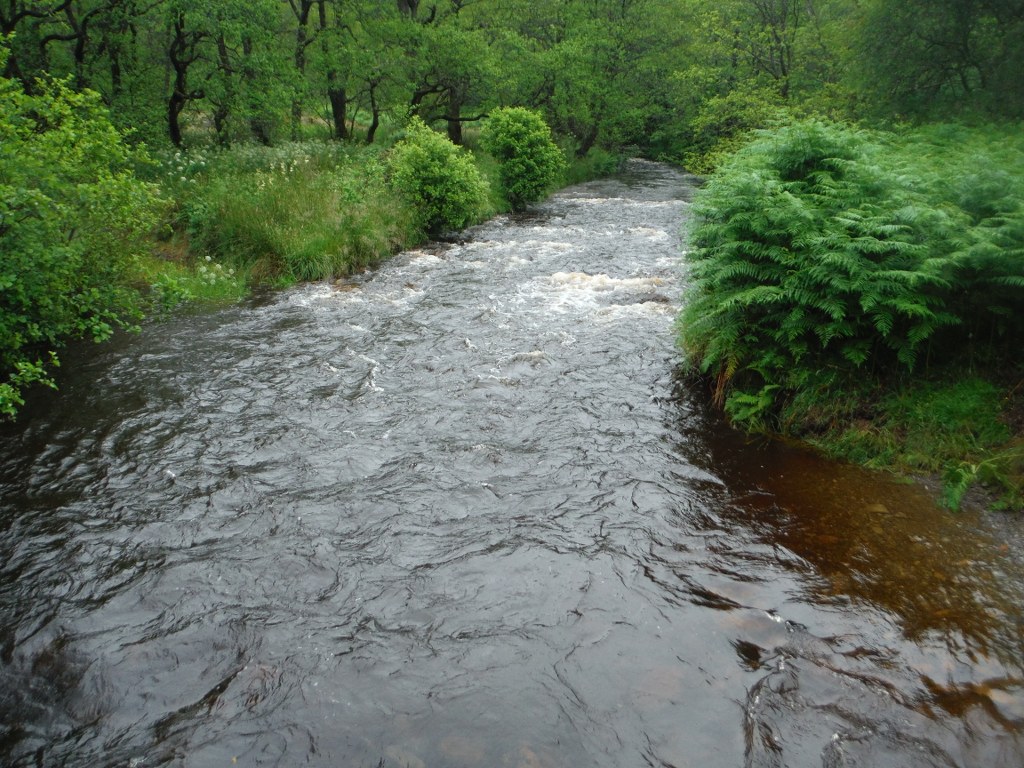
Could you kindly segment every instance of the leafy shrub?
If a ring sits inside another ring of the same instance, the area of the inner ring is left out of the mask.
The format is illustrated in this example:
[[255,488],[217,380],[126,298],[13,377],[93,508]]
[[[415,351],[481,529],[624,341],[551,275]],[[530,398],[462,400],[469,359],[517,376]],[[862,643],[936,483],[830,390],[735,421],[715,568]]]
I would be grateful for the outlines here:
[[499,161],[502,186],[505,196],[514,210],[522,210],[527,204],[540,200],[558,181],[565,168],[565,158],[553,140],[549,128],[540,113],[524,108],[500,108],[491,113],[481,134],[481,146]]
[[[733,421],[745,427],[808,435],[829,451],[871,463],[945,475],[947,503],[956,505],[971,482],[989,482],[1007,489],[1003,503],[1020,506],[1024,453],[1004,425],[1011,423],[1003,385],[1020,380],[1020,340],[1024,335],[1024,143],[1015,131],[940,126],[899,135],[858,130],[845,126],[806,121],[760,136],[721,166],[697,198],[691,241],[689,299],[679,318],[678,333],[691,364],[714,381],[715,395]],[[972,377],[979,370],[1001,385]]]
[[469,155],[453,144],[445,137],[429,128],[419,118],[414,118],[402,138],[391,151],[388,163],[388,172],[391,186],[417,210],[420,225],[427,232],[436,233],[446,229],[462,229],[479,218],[485,208],[488,191],[485,183]]
[[765,135],[725,163],[700,194],[692,237],[690,300],[680,319],[681,342],[693,361],[717,380],[717,395],[722,399],[735,374],[744,373],[744,386],[774,385],[803,386],[805,378],[828,366],[849,369],[870,364],[875,370],[914,366],[921,346],[941,327],[957,322],[945,309],[943,293],[949,285],[934,245],[951,232],[949,216],[925,205],[893,170],[882,168],[868,134],[849,128],[808,121]]
[[72,338],[103,340],[138,316],[138,292],[129,286],[159,206],[153,188],[137,180],[130,169],[131,153],[120,134],[112,125],[97,93],[74,93],[61,82],[38,82],[36,94],[28,95],[12,80],[0,77],[0,375],[8,378],[0,387],[0,413],[11,417],[22,403],[21,390],[32,382],[51,383],[46,368],[57,363],[53,351]]

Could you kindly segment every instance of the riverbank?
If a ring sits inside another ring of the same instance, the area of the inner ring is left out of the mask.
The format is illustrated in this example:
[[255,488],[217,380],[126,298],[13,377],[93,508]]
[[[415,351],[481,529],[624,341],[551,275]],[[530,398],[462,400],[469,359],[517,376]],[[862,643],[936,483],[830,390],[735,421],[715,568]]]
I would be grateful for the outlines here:
[[[282,287],[307,280],[344,278],[404,250],[422,244],[428,236],[418,225],[415,208],[385,181],[384,149],[333,142],[306,141],[271,147],[249,145],[223,150],[168,151],[155,153],[155,163],[146,168],[148,179],[158,185],[165,204],[163,220],[152,243],[151,256],[143,262],[139,280],[150,290],[156,306],[166,310],[188,301],[235,301],[255,287]],[[488,188],[487,201],[470,223],[486,220],[511,208],[500,192],[499,164],[476,146],[473,133],[467,131],[469,155]],[[614,173],[622,161],[619,156],[596,149],[589,156],[569,164],[560,185],[568,185]]]
[[[17,84],[0,78],[11,103],[10,162],[5,166],[8,194],[2,212],[4,249],[0,277],[0,417],[14,418],[24,402],[23,391],[39,384],[55,388],[54,372],[60,365],[59,350],[73,339],[108,340],[116,329],[132,329],[145,319],[193,301],[234,302],[256,287],[285,287],[299,282],[341,278],[363,270],[400,251],[532,202],[556,186],[614,170],[619,158],[599,151],[563,170],[562,154],[540,116],[527,110],[494,110],[507,119],[496,128],[487,123],[484,139],[515,130],[522,121],[532,122],[529,145],[509,144],[499,158],[477,148],[475,132],[465,131],[472,143],[468,152],[415,119],[383,148],[346,142],[310,141],[271,146],[245,144],[226,149],[149,151],[143,146],[129,146],[94,94],[78,95],[61,86],[36,96],[23,93]],[[63,114],[73,106],[81,117],[80,125],[47,119],[47,113]],[[552,162],[543,168],[532,154],[544,151]]]
[[[977,372],[962,380],[954,370],[923,380],[908,379],[888,382],[851,383],[822,394],[819,404],[808,407],[806,393],[787,392],[776,416],[749,420],[730,418],[729,423],[740,431],[804,445],[833,460],[889,474],[923,486],[938,503],[953,511],[967,506],[987,510],[1020,512],[1024,507],[1024,370],[1015,370],[1013,384],[1005,373]],[[715,382],[703,376],[695,377],[713,395]]]
[[1010,377],[992,372],[979,372],[962,379],[955,370],[921,380],[902,380],[871,389],[853,388],[833,393],[835,400],[844,403],[848,415],[822,423],[820,414],[800,416],[787,409],[783,415],[790,432],[833,458],[918,479],[948,508],[957,509],[966,501],[994,510],[1024,510],[1024,371],[1018,370]]

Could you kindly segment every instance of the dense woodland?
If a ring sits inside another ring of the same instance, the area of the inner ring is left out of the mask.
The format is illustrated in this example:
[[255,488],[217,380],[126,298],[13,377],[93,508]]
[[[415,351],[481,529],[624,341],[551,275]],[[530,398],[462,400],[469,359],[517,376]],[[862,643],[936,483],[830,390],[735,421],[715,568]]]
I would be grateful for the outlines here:
[[206,142],[212,133],[220,144],[252,140],[267,143],[310,136],[309,125],[326,126],[335,138],[375,142],[380,126],[416,113],[429,123],[441,122],[457,144],[464,129],[499,104],[541,109],[555,132],[570,139],[582,155],[596,144],[637,146],[642,152],[678,158],[705,148],[744,127],[762,124],[773,110],[884,120],[948,117],[967,112],[1020,118],[1024,109],[1024,5],[1018,0],[543,0],[85,0],[4,0],[0,5],[0,32],[9,37],[5,75],[35,91],[39,76],[68,77],[71,89],[98,91],[119,127],[133,129],[135,139],[186,146]]
[[70,338],[99,339],[189,298],[238,295],[249,284],[339,277],[435,232],[530,203],[558,184],[610,170],[618,157],[634,154],[673,162],[710,177],[690,234],[689,290],[679,332],[688,367],[706,377],[714,397],[738,425],[801,435],[842,455],[914,471],[945,473],[951,504],[977,479],[998,484],[1007,504],[1020,504],[1024,451],[1024,323],[1024,0],[195,0],[1,0],[0,10],[0,413],[15,415],[30,384],[52,384],[57,349]]

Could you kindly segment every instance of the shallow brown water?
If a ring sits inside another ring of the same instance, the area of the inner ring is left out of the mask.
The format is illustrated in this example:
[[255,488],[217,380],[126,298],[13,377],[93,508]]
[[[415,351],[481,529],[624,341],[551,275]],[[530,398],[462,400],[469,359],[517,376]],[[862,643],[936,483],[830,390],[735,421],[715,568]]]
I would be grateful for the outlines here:
[[61,394],[2,432],[0,475],[0,764],[16,766],[547,766],[790,766],[1019,766],[1024,764],[1024,698],[1021,525],[1014,519],[939,511],[925,492],[779,444],[750,443],[726,428],[676,375],[671,328],[681,286],[678,237],[693,180],[664,167],[638,162],[621,178],[566,190],[531,215],[476,227],[465,243],[403,254],[347,291],[309,285],[216,313],[185,317],[69,359]]

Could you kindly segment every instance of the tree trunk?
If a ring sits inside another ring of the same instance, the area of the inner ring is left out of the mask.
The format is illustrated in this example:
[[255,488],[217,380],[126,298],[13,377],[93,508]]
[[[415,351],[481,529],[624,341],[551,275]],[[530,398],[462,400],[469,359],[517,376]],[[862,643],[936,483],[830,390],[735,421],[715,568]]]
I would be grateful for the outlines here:
[[335,137],[340,140],[345,140],[350,138],[346,124],[347,116],[347,99],[346,90],[343,88],[329,87],[328,92],[328,96],[331,107],[334,132]]
[[179,90],[176,86],[168,102],[168,124],[169,136],[173,144],[178,148],[182,148],[183,144],[183,140],[180,125],[180,116],[187,101],[184,92]]
[[331,51],[328,37],[324,32],[328,25],[327,7],[326,0],[317,0],[318,16],[318,33],[321,37],[321,48],[324,59],[328,63],[327,80],[327,95],[331,110],[333,136],[340,141],[349,138],[349,133],[346,124],[347,96],[345,87],[339,84],[338,73],[331,59]]
[[188,67],[196,60],[195,49],[198,39],[186,32],[186,20],[183,13],[179,13],[173,18],[172,31],[173,36],[168,51],[168,63],[172,67],[174,76],[167,108],[167,116],[169,137],[174,145],[179,148],[183,146],[183,140],[179,117],[190,99],[201,97],[202,93],[191,93],[188,88]]
[[577,158],[581,158],[585,157],[595,144],[599,133],[599,126],[595,123],[581,139],[581,143],[575,154]]
[[453,144],[461,146],[463,142],[461,115],[461,99],[454,93],[450,91],[448,101],[448,113],[446,117],[447,123],[447,134],[449,139]]
[[376,92],[377,83],[371,83],[369,90],[369,94],[372,118],[367,134],[366,140],[367,144],[372,144],[375,138],[375,134],[379,126],[380,120],[380,110],[376,100]]

